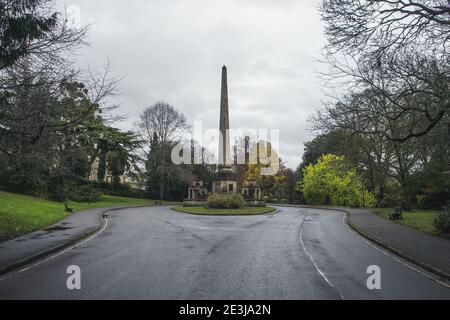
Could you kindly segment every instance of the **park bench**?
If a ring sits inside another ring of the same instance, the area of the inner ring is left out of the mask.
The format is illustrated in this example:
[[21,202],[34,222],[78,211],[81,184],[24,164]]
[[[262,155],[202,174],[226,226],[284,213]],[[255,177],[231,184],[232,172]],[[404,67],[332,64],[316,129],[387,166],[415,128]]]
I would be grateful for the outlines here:
[[66,213],[67,212],[73,213],[73,209],[68,206],[68,203],[64,203]]
[[403,220],[403,216],[402,214],[403,212],[403,208],[395,208],[395,211],[391,214],[389,214],[390,221],[391,220]]

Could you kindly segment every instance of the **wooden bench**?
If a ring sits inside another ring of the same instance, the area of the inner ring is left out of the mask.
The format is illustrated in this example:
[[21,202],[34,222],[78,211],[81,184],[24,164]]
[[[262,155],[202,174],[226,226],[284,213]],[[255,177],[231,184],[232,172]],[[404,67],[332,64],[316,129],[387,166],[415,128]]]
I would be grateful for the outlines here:
[[64,203],[66,213],[67,212],[73,213],[73,209],[68,206],[68,203]]
[[395,211],[391,214],[389,214],[390,221],[391,220],[403,220],[403,214],[402,216],[403,208],[395,208]]

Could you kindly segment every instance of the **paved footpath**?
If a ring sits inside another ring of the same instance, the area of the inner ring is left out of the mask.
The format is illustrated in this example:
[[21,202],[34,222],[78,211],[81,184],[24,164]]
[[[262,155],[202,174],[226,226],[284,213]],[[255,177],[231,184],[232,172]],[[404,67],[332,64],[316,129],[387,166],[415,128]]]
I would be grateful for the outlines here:
[[397,250],[422,262],[438,269],[450,275],[450,240],[431,235],[391,221],[377,215],[367,210],[361,209],[345,209],[350,215],[349,219],[352,224],[360,230],[372,237]]

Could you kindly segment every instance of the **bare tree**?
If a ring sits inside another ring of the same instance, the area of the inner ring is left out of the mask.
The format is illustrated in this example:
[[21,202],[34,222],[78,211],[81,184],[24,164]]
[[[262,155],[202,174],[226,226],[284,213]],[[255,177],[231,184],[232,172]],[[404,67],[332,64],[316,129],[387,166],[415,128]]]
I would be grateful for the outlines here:
[[324,0],[320,9],[322,17],[326,25],[325,32],[329,42],[327,48],[329,53],[344,51],[348,53],[365,54],[369,52],[378,56],[388,50],[395,50],[408,45],[420,43],[435,50],[440,50],[442,54],[449,51],[447,45],[450,38],[450,0]]
[[[374,63],[370,64],[354,60],[354,64],[348,65],[329,63],[338,70],[330,76],[334,79],[348,79],[347,94],[333,97],[336,102],[326,105],[313,120],[315,129],[323,130],[348,129],[356,133],[382,135],[386,140],[400,142],[430,134],[440,121],[448,120],[450,113],[450,66],[441,64],[433,57],[428,57],[417,52],[404,52],[390,57],[384,56]],[[446,134],[441,126],[439,131],[433,131],[438,134]]]
[[[325,48],[323,61],[331,68],[322,75],[328,88],[336,89],[337,93],[330,93],[332,100],[314,119],[315,129],[328,130],[335,128],[349,129],[357,133],[381,135],[391,141],[402,142],[429,134],[442,121],[448,118],[450,110],[450,89],[449,85],[450,65],[450,58],[448,45],[450,37],[450,0],[324,0],[320,9],[328,42]],[[395,131],[389,131],[385,125],[394,123]]]
[[158,140],[158,143],[165,144],[180,139],[182,134],[188,127],[185,116],[177,111],[173,106],[165,102],[157,102],[143,111],[140,117],[140,121],[138,124],[138,129],[144,140],[145,140],[149,143],[156,136]]
[[61,88],[62,84],[73,82],[81,82],[85,87],[85,95],[90,102],[87,108],[78,111],[76,115],[39,123],[36,139],[42,136],[42,131],[51,131],[56,132],[68,127],[76,126],[95,111],[101,112],[103,118],[108,117],[107,112],[115,109],[117,105],[107,103],[107,99],[114,95],[119,81],[110,75],[110,66],[109,61],[102,72],[95,72],[90,69],[84,72],[75,69],[71,60],[74,50],[85,44],[84,40],[88,27],[70,27],[63,13],[54,10],[54,0],[1,0],[0,6],[0,130],[3,134],[12,133],[13,128],[21,127],[17,122],[28,120],[39,119],[40,115],[48,113],[48,106],[37,101],[24,112],[17,112],[21,109],[17,104],[23,97],[17,96],[29,92],[35,92],[42,88],[45,94],[64,99],[61,95]]
[[[43,132],[59,132],[70,127],[75,127],[88,117],[96,113],[97,115],[101,113],[103,118],[108,117],[108,113],[118,107],[113,104],[108,104],[106,100],[115,94],[119,80],[110,76],[110,67],[108,63],[102,73],[95,73],[90,70],[85,77],[79,72],[68,73],[57,79],[56,75],[52,80],[48,79],[53,76],[44,71],[37,72],[22,68],[17,66],[8,70],[10,89],[0,89],[0,132],[5,135],[12,134],[18,134],[14,128],[22,127],[21,122],[25,123],[31,121],[34,125],[38,126],[38,130],[32,131],[35,136],[33,139],[36,140],[41,137]],[[80,92],[81,98],[88,102],[83,109],[76,110],[76,114],[57,118],[48,117],[45,121],[37,121],[42,118],[42,114],[49,114],[51,109],[48,104],[41,103],[39,99],[35,98],[31,105],[28,101],[26,106],[21,104],[26,100],[29,92],[42,92],[43,95],[49,95],[53,97],[57,103],[63,99],[67,98],[66,93],[63,89],[64,85],[73,82],[82,83],[84,89]]]

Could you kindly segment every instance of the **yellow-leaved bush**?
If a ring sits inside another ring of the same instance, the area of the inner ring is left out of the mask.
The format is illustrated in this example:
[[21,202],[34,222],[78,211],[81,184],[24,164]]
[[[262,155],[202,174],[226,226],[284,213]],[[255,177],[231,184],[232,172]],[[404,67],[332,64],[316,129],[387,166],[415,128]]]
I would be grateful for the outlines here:
[[356,169],[351,166],[345,159],[345,157],[331,154],[323,154],[315,165],[311,164],[304,168],[302,180],[298,182],[297,189],[302,192],[305,199],[308,204],[321,205],[331,205],[361,207],[372,207],[375,203],[375,199],[373,193],[368,191],[363,182],[362,178],[357,174]]

